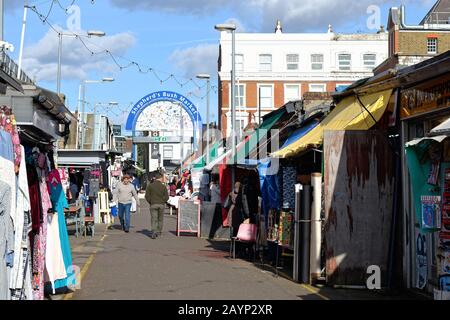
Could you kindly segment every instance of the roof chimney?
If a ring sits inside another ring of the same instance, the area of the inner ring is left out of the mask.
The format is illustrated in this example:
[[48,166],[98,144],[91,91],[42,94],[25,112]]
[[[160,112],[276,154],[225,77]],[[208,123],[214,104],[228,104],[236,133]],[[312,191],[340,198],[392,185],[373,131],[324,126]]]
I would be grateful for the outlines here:
[[333,33],[333,29],[331,24],[329,24],[328,27],[328,33]]
[[275,28],[275,33],[278,34],[282,33],[282,28],[281,21],[279,20],[277,20],[276,29]]
[[379,33],[377,34],[384,33],[386,32],[384,26],[385,25],[381,25],[379,30],[376,32]]

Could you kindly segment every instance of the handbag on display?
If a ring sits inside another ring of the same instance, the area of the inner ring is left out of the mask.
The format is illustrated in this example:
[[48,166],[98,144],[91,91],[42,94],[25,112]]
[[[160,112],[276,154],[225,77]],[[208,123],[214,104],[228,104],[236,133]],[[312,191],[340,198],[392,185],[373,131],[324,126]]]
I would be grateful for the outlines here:
[[257,228],[256,224],[246,223],[242,223],[239,227],[237,238],[238,239],[242,241],[251,242],[256,242],[257,234]]

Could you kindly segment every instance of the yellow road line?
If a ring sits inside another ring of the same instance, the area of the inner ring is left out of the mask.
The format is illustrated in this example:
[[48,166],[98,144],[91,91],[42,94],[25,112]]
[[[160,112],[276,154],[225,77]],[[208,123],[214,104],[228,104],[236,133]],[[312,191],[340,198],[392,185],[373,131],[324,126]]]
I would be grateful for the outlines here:
[[[96,254],[97,254],[98,250],[95,250],[89,257],[85,264],[84,265],[80,273],[80,283],[82,282],[88,270],[94,259]],[[75,292],[70,292],[72,293],[65,294],[63,298],[63,300],[68,300],[72,299]],[[110,226],[107,226],[105,230],[105,232],[99,242],[103,242],[107,236],[106,232],[108,231],[108,227]],[[80,246],[76,248],[80,248],[85,246]]]
[[301,288],[302,287],[308,291],[318,296],[324,300],[331,300],[331,299],[319,293],[319,290],[316,288],[306,284],[301,284]]
[[[300,286],[324,300],[331,300],[331,299],[319,293],[319,289],[316,288],[310,285],[304,284],[300,284]],[[292,277],[291,277],[282,271],[278,270],[278,275],[283,277],[291,281],[293,281]],[[267,267],[270,269],[272,269],[272,272],[276,272],[276,268],[270,265],[265,265],[265,267]]]

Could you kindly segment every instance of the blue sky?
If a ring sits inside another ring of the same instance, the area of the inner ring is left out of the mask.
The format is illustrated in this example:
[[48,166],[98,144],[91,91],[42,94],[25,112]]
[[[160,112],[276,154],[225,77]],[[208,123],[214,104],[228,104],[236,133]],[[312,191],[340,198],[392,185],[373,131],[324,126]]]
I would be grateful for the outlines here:
[[[283,22],[283,32],[326,32],[328,24],[332,24],[335,32],[347,33],[358,32],[374,32],[366,27],[368,5],[376,4],[381,8],[381,24],[385,25],[389,7],[401,5],[400,1],[381,0],[337,1],[333,3],[327,0],[250,0],[246,1],[228,0],[131,0],[94,0],[80,0],[73,2],[80,7],[82,30],[103,30],[108,35],[100,39],[87,39],[89,46],[97,51],[103,48],[146,66],[163,72],[158,73],[161,78],[167,78],[172,72],[183,82],[201,72],[210,72],[213,76],[212,84],[217,85],[216,67],[219,35],[213,28],[214,24],[231,20],[237,23],[241,32],[272,32],[277,18]],[[172,90],[185,95],[195,103],[205,119],[205,100],[198,98],[207,94],[204,88],[200,90],[191,83],[182,87],[173,78],[162,85],[152,74],[144,75],[139,73],[135,67],[120,71],[106,54],[91,56],[78,40],[65,36],[63,54],[63,73],[62,92],[66,94],[71,110],[75,110],[78,98],[78,88],[81,79],[100,79],[104,77],[114,77],[117,81],[106,84],[92,84],[87,86],[87,99],[90,103],[116,101],[122,110],[149,93],[161,90]],[[25,38],[24,69],[32,78],[36,78],[39,85],[56,91],[56,62],[57,34],[39,20],[36,13],[29,11]],[[5,40],[17,47],[11,57],[18,58],[24,0],[5,0],[7,8],[5,15]],[[404,0],[407,12],[407,22],[411,24],[418,23],[435,1],[429,0]],[[48,19],[51,24],[67,29],[67,21],[70,16],[55,3]],[[46,15],[53,0],[29,0],[29,5],[35,5],[38,11]],[[217,94],[213,90],[211,99],[213,114],[217,116]],[[119,124],[126,115],[122,112],[119,117],[109,114]],[[63,7],[70,5],[73,0],[58,0]],[[129,63],[119,60],[122,65]]]

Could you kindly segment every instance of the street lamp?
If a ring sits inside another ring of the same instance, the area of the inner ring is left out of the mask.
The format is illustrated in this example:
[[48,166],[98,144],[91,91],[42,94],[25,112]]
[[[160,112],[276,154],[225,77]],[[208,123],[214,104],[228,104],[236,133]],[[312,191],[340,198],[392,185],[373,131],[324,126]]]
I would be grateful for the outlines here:
[[[221,32],[231,32],[232,36],[232,54],[231,77],[231,90],[230,88],[231,96],[231,119],[232,141],[232,148],[233,152],[232,152],[234,159],[237,154],[236,146],[237,146],[235,125],[236,127],[236,121],[235,98],[235,38],[236,24],[215,24],[215,29]],[[235,180],[236,181],[235,166],[233,162],[232,177],[232,188],[234,188]]]
[[[63,36],[79,37],[77,36],[79,35],[69,33],[67,34],[62,32],[58,32],[59,43],[58,46],[58,59],[57,80],[57,93],[60,94],[61,92],[61,68],[62,62],[61,64],[62,56],[62,44]],[[87,31],[88,38],[89,37],[102,37],[106,35],[106,33],[102,31]]]
[[206,115],[207,129],[206,127],[207,132],[206,155],[206,164],[209,164],[209,153],[210,133],[209,131],[210,127],[210,113],[209,115],[210,109],[210,80],[211,76],[208,74],[198,74],[197,77],[199,79],[208,81],[207,82],[207,98]]
[[[113,78],[104,78],[100,80],[83,80],[80,85],[79,88],[79,96],[77,109],[78,117],[79,117],[78,124],[80,124],[81,117],[82,117],[81,132],[81,144],[79,140],[80,140],[78,136],[77,137],[76,142],[77,140],[77,149],[83,149],[84,145],[85,131],[84,132],[85,126],[85,114],[86,92],[86,84],[97,83],[101,83],[112,82],[116,80]],[[81,116],[79,112],[80,103],[81,101],[82,108],[81,112]],[[77,130],[77,136],[78,134],[78,130]]]

